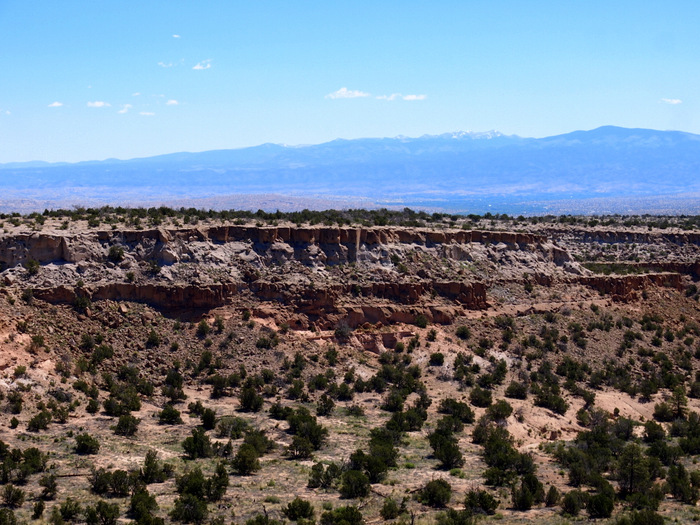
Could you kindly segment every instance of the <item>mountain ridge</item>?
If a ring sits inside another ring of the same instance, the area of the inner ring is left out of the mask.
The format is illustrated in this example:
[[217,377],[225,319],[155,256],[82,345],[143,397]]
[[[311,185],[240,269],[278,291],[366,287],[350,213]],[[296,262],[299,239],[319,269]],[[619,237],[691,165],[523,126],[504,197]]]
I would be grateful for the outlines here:
[[171,153],[152,157],[51,164],[39,163],[0,165],[0,187],[14,195],[51,199],[73,195],[104,196],[117,202],[125,192],[136,192],[148,198],[198,198],[229,194],[256,194],[269,193],[367,198],[398,205],[417,206],[427,202],[451,209],[461,208],[468,199],[557,200],[603,197],[676,195],[700,192],[700,136],[685,132],[604,126],[591,130],[574,132],[542,138],[527,138],[495,132],[455,132],[417,137],[338,139],[320,144],[301,146],[287,146],[269,143],[247,148]]

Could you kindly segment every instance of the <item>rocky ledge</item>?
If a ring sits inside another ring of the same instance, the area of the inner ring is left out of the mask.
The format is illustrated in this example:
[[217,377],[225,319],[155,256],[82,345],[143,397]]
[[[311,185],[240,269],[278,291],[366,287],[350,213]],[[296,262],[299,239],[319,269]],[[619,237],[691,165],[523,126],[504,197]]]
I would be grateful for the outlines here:
[[[368,323],[406,322],[421,315],[434,322],[446,323],[466,311],[485,309],[499,300],[491,290],[522,287],[527,294],[533,284],[550,290],[582,286],[624,301],[650,286],[684,287],[685,274],[697,276],[698,260],[660,264],[653,271],[620,276],[595,275],[575,260],[582,258],[565,236],[503,231],[385,227],[347,227],[219,225],[194,228],[162,228],[146,230],[106,230],[17,232],[0,236],[0,265],[6,294],[31,289],[33,297],[53,303],[85,304],[102,300],[145,302],[166,312],[204,311],[236,302],[238,298],[254,299],[262,311],[274,311],[277,319],[293,328],[328,327],[343,321],[352,327]],[[581,238],[583,246],[595,242],[638,243],[642,239],[622,234],[615,238],[610,234]],[[676,236],[667,240],[676,245],[684,239]],[[687,239],[688,244],[697,249],[695,239]]]

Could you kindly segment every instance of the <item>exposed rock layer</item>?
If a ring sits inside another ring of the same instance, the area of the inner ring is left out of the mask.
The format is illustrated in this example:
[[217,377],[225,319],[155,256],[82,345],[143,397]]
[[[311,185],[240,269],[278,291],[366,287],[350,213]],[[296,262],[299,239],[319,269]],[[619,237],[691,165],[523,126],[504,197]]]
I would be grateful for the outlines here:
[[[165,311],[207,310],[230,303],[243,294],[261,303],[276,303],[280,319],[293,327],[326,326],[342,321],[353,327],[367,323],[412,322],[418,313],[437,323],[448,323],[461,312],[489,307],[488,288],[528,282],[548,287],[560,284],[581,284],[618,299],[628,299],[647,286],[683,287],[682,274],[700,276],[700,262],[664,262],[638,265],[665,273],[621,276],[597,276],[579,266],[565,247],[541,234],[494,231],[384,227],[260,227],[233,225],[174,229],[84,231],[76,234],[63,231],[22,233],[0,237],[0,265],[5,268],[5,282],[11,284],[19,280],[33,289],[35,297],[54,303],[74,303],[79,296],[95,301],[112,300],[144,302]],[[655,238],[639,232],[597,231],[572,233],[584,243],[628,243],[653,242]],[[662,234],[665,242],[700,244],[700,234]],[[19,266],[33,260],[44,266],[37,276],[27,276]],[[110,248],[118,245],[123,251],[123,260],[109,262]]]

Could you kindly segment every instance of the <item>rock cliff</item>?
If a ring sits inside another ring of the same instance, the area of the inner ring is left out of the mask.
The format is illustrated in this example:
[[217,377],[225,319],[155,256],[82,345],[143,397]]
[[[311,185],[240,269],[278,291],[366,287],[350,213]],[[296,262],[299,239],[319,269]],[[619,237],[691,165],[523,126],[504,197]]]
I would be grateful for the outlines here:
[[[294,328],[329,327],[342,321],[353,327],[368,323],[412,322],[419,314],[434,322],[446,323],[465,311],[486,309],[493,301],[490,290],[534,283],[544,288],[581,285],[622,300],[649,286],[683,287],[682,273],[698,276],[699,262],[669,263],[655,267],[664,273],[626,276],[595,276],[573,259],[570,232],[549,236],[539,233],[478,230],[387,227],[355,227],[216,225],[203,227],[107,230],[21,232],[0,236],[0,263],[6,285],[33,289],[34,297],[54,303],[75,303],[78,298],[89,301],[112,300],[144,302],[168,312],[205,311],[245,298],[276,307],[276,318]],[[577,235],[583,246],[603,242],[619,244],[642,242],[643,236],[597,232]],[[668,243],[697,246],[697,239],[689,235],[668,237]]]

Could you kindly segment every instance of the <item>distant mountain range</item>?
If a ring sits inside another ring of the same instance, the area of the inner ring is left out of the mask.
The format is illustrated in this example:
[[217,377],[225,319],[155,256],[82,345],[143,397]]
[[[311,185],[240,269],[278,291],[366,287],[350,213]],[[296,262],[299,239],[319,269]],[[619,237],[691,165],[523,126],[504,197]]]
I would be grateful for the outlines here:
[[41,162],[0,164],[0,187],[7,198],[43,201],[83,199],[115,203],[121,200],[163,200],[208,198],[234,194],[277,194],[281,195],[369,199],[378,205],[385,204],[454,209],[468,208],[474,202],[504,203],[599,198],[639,198],[700,193],[700,135],[674,131],[606,127],[537,139],[503,135],[497,132],[477,133],[461,132],[415,138],[400,137],[377,139],[336,140],[319,145],[291,146],[268,144],[248,148],[162,155],[147,158],[48,164]]

